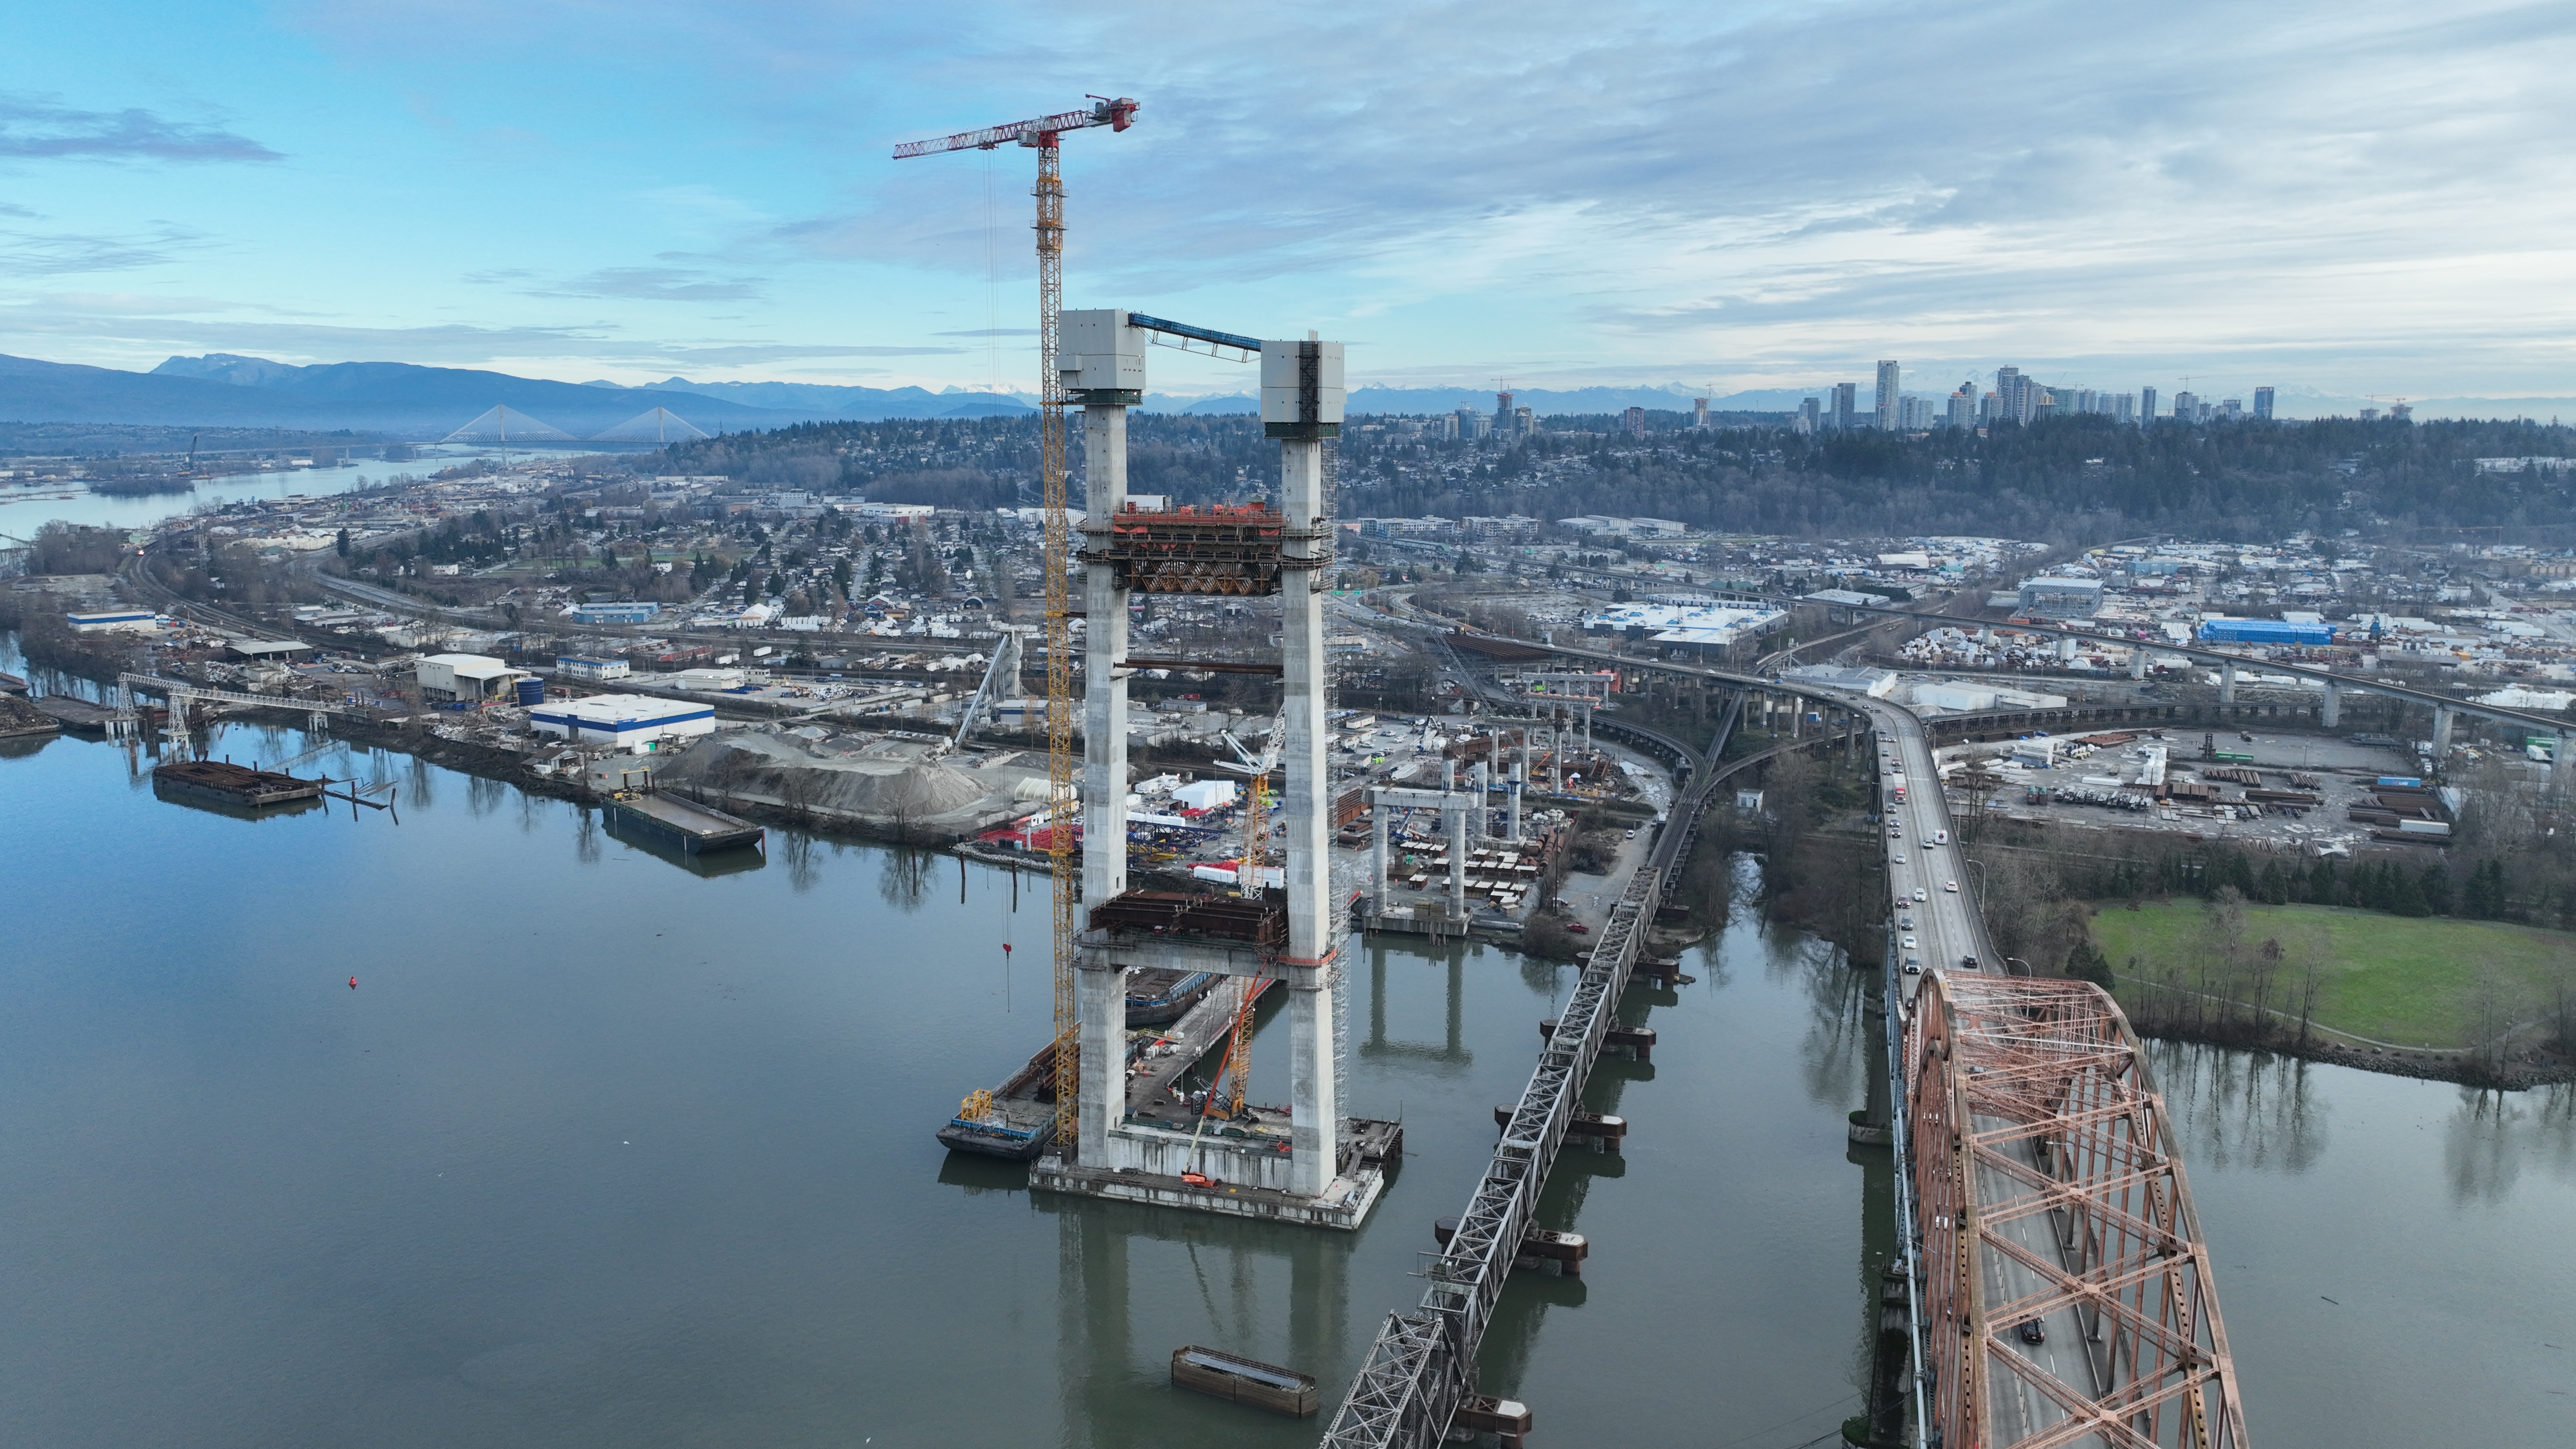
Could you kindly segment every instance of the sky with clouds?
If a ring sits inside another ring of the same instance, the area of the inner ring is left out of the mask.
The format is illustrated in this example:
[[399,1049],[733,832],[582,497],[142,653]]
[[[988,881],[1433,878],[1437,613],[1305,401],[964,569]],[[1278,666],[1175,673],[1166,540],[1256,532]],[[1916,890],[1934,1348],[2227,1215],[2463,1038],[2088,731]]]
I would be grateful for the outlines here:
[[[478,366],[574,380],[752,379],[1027,388],[1035,375],[1028,151],[890,160],[893,143],[1079,106],[1086,92],[1138,98],[1137,126],[1067,139],[1069,305],[1124,306],[1238,332],[1346,338],[1355,380],[1428,386],[1684,383],[1728,391],[1858,381],[1889,356],[1927,393],[2011,362],[2054,383],[2234,392],[2262,383],[2340,396],[2576,397],[2576,5],[2505,0],[2098,4],[1997,0],[1973,7],[1854,0],[1536,5],[1507,0],[1344,7],[1126,3],[934,6],[800,0],[23,1],[0,12],[0,352],[129,368],[192,352]],[[1233,365],[1156,352],[1158,390],[1231,392],[1246,381]]]

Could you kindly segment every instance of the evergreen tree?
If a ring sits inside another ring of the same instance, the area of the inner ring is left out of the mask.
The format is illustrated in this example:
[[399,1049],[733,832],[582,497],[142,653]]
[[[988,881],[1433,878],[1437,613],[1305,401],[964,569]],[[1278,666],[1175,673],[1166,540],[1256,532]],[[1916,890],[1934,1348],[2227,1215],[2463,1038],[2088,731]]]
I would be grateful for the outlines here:
[[2258,897],[2269,904],[2279,905],[2288,904],[2292,896],[2290,873],[2283,868],[2278,860],[2274,860],[2266,863],[2258,882]]
[[2474,919],[2493,919],[2501,914],[2500,903],[2496,895],[2496,885],[2489,868],[2500,863],[2491,859],[2479,863],[2471,869],[2461,891],[2459,914]]
[[2394,914],[2407,917],[2423,917],[2433,913],[2418,878],[2400,869],[2392,863],[2383,867],[2384,890],[2388,903],[2385,908]]
[[2450,913],[2453,900],[2452,883],[2445,865],[2437,862],[2426,867],[2419,877],[2419,890],[2425,905],[2427,914],[2446,915]]
[[2301,898],[2308,903],[2330,905],[2339,903],[2339,887],[2334,862],[2330,857],[2319,856],[2308,868],[2305,891]]
[[2114,987],[2114,979],[2107,959],[2088,935],[2079,939],[2066,958],[2063,972],[2069,978],[2090,982],[2108,990]]

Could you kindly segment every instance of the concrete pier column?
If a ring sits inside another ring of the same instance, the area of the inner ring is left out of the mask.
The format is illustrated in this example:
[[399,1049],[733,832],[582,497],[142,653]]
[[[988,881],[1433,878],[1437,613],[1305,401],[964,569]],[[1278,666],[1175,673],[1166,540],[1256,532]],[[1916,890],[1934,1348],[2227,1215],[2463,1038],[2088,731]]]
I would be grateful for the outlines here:
[[2567,784],[2571,771],[2576,771],[2576,761],[2571,761],[2569,750],[2571,736],[2564,731],[2555,736],[2550,769],[2545,792],[2552,800],[2564,800],[2568,792]]
[[1371,807],[1372,823],[1372,883],[1369,893],[1372,914],[1384,915],[1389,908],[1390,836],[1390,816],[1393,808],[1383,803],[1373,803]]
[[1337,1178],[1342,1131],[1333,1028],[1342,944],[1331,881],[1328,698],[1321,574],[1329,564],[1333,525],[1324,488],[1322,439],[1339,433],[1342,409],[1342,348],[1310,337],[1305,343],[1264,342],[1262,352],[1264,432],[1281,442],[1281,656],[1288,960],[1313,970],[1307,984],[1290,984],[1290,1192],[1318,1196]]
[[1331,1028],[1337,984],[1324,984],[1311,989],[1291,989],[1289,1002],[1291,1069],[1291,1193],[1318,1196],[1337,1178],[1341,1130]]
[[[1082,782],[1084,845],[1084,901],[1097,904],[1123,892],[1127,883],[1128,701],[1127,671],[1116,666],[1128,656],[1128,599],[1111,564],[1097,562],[1087,565],[1084,580],[1086,691],[1082,720],[1084,747]],[[1126,500],[1127,409],[1121,405],[1093,403],[1082,408],[1087,477],[1086,529],[1102,537]]]
[[2234,704],[2236,697],[2237,667],[2233,658],[2223,661],[2221,670],[2220,703],[2228,705]]
[[1452,789],[1448,802],[1443,808],[1444,823],[1449,827],[1448,911],[1453,921],[1466,919],[1465,888],[1465,864],[1469,849],[1468,811],[1466,798]]
[[1470,791],[1474,804],[1474,837],[1478,839],[1490,838],[1491,834],[1490,796],[1492,776],[1488,764],[1480,759],[1470,769]]
[[1079,1061],[1077,1161],[1095,1167],[1106,1164],[1108,1132],[1125,1117],[1125,968],[1110,964],[1099,952],[1087,952],[1076,973]]
[[2340,689],[2334,682],[2329,681],[2324,684],[2321,705],[2321,726],[2330,730],[2340,727]]
[[2148,651],[2142,643],[2132,648],[2129,673],[2132,680],[2145,680],[2148,666]]
[[2449,749],[2454,720],[2454,711],[2446,707],[2437,706],[2434,711],[2432,738],[2435,768],[2438,770]]
[[1508,784],[1508,806],[1507,839],[1517,844],[1523,837],[1522,816],[1526,766],[1515,766]]
[[1329,522],[1323,515],[1320,441],[1295,438],[1282,440],[1284,529],[1282,547],[1282,755],[1291,956],[1313,961],[1330,953],[1335,939],[1330,908],[1327,689],[1323,627],[1323,595],[1318,590],[1318,573],[1329,539]]

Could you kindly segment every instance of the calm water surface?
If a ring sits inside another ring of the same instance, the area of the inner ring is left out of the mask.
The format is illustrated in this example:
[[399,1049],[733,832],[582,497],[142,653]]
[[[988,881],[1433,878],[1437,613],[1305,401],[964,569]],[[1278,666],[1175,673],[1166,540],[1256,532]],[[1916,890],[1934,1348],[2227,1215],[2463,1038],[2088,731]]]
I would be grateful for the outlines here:
[[[89,526],[137,529],[203,508],[244,500],[272,500],[301,494],[318,498],[405,477],[421,478],[462,461],[501,455],[497,447],[460,445],[420,445],[416,460],[394,464],[371,458],[346,467],[236,474],[200,481],[192,491],[135,496],[92,494],[78,483],[32,487],[0,482],[0,532],[30,538],[42,523],[56,520]],[[525,460],[531,452],[515,448],[509,456]]]
[[[64,737],[0,762],[0,1223],[0,1444],[61,1445],[1310,1445],[1321,1430],[1168,1390],[1169,1350],[1202,1342],[1318,1373],[1336,1399],[1384,1312],[1412,1302],[1432,1218],[1458,1211],[1570,976],[1499,952],[1361,951],[1349,1011],[1351,1108],[1405,1118],[1411,1155],[1365,1232],[1344,1237],[1028,1194],[1014,1166],[946,1156],[930,1134],[964,1093],[1022,1062],[1047,1033],[1043,902],[1029,879],[952,860],[773,834],[760,868],[704,875],[607,837],[592,813],[400,758],[328,755],[305,767],[401,783],[400,818],[345,808],[249,821],[156,800],[122,749]],[[1516,1281],[1484,1356],[1485,1386],[1532,1402],[1546,1442],[1791,1449],[1855,1412],[1887,1174],[1845,1148],[1842,1115],[1861,1096],[1852,980],[1819,944],[1739,919],[1677,993],[1632,992],[1625,1011],[1660,1030],[1656,1064],[1604,1063],[1592,1103],[1634,1123],[1625,1159],[1574,1155],[1548,1192],[1546,1221],[1591,1235],[1587,1276]],[[2194,1136],[2190,1159],[2260,1442],[2561,1444],[2575,1338],[2562,1242],[2576,1217],[2567,1104],[2179,1051],[2159,1063]],[[214,751],[273,760],[302,747],[296,732],[231,728]],[[1284,1097],[1284,1030],[1258,1042],[1254,1096]]]

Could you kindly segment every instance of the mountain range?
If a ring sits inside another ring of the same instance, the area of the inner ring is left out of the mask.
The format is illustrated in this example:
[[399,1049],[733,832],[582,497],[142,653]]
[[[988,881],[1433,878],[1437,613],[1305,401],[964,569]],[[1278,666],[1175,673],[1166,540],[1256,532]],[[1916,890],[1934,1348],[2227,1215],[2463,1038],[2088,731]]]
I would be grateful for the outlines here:
[[[706,432],[750,431],[813,421],[1025,415],[1037,400],[1026,394],[772,382],[696,382],[677,376],[643,386],[523,378],[500,372],[381,362],[300,365],[227,353],[170,358],[145,373],[0,355],[0,422],[257,427],[365,431],[405,438],[444,438],[497,406],[575,437],[592,438],[659,407]],[[1615,414],[1633,405],[1659,411],[1689,411],[1692,391],[1670,386],[1519,390],[1513,400],[1540,416]],[[1352,415],[1491,412],[1496,395],[1483,389],[1361,386],[1348,397]],[[2455,397],[2418,400],[2416,416],[2543,417],[2576,410],[2576,399]],[[1156,393],[1144,400],[1147,412],[1210,416],[1254,413],[1258,401],[1247,393],[1196,397]],[[1750,390],[1710,398],[1713,412],[1783,414],[1827,389]],[[2284,416],[2352,415],[2370,402],[2283,388]]]
[[16,422],[269,427],[376,432],[406,438],[445,437],[498,405],[575,437],[592,437],[660,406],[706,432],[758,430],[813,420],[992,415],[1030,411],[1025,402],[989,394],[938,394],[916,387],[886,389],[809,387],[797,384],[713,384],[625,388],[523,378],[499,372],[387,363],[293,364],[219,353],[169,359],[147,373],[0,355],[0,420]]

